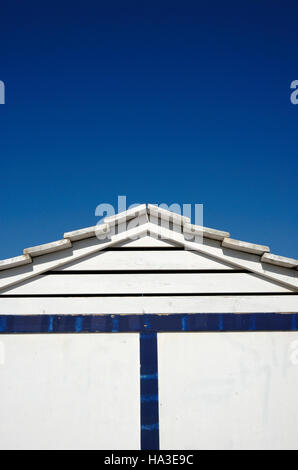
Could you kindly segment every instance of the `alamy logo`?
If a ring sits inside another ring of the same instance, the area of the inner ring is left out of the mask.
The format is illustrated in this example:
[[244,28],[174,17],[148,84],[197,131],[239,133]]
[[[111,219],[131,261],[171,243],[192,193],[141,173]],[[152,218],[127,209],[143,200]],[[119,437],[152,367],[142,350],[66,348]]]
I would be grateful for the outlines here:
[[294,91],[292,92],[290,97],[291,103],[295,105],[298,104],[298,80],[294,80],[291,84],[291,89],[294,89]]
[[5,104],[5,86],[4,82],[0,80],[0,104]]
[[[155,210],[153,213],[143,213],[138,217],[133,217],[130,215],[126,215],[126,212],[140,206],[140,204],[135,203],[127,207],[127,196],[118,196],[118,206],[116,209],[112,204],[106,203],[102,203],[97,206],[95,212],[95,216],[101,218],[97,223],[98,228],[96,235],[99,240],[107,240],[113,235],[122,231],[129,231],[136,228],[146,222],[152,222],[152,227],[149,227],[150,237],[162,239],[168,239],[168,230],[172,230],[177,233],[183,234],[186,241],[196,241],[196,243],[203,243],[203,233],[200,227],[203,227],[203,204],[185,204],[173,203],[169,205],[165,203],[154,204]],[[122,213],[121,222],[116,229],[116,223],[111,223],[108,231],[101,228],[106,219],[114,216]],[[135,240],[144,235],[132,230],[128,236],[131,240]],[[195,228],[189,222],[192,218],[192,212],[194,216],[194,222]],[[158,210],[162,211],[162,218]]]

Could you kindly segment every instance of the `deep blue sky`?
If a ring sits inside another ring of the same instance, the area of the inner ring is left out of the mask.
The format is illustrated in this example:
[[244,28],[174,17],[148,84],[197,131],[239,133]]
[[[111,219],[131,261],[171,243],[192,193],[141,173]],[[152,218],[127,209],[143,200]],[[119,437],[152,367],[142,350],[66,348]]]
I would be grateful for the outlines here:
[[247,1],[127,1],[33,2],[20,0],[0,3],[0,79],[6,83],[6,104],[0,106],[1,197],[0,202],[0,259],[17,255],[26,247],[59,239],[65,231],[96,224],[95,207],[102,202],[116,204],[118,195],[127,195],[128,203],[204,203],[204,225],[230,231],[233,238],[270,245],[272,253],[298,258],[297,234],[298,108],[290,103],[290,83],[298,77],[298,1],[251,0]]

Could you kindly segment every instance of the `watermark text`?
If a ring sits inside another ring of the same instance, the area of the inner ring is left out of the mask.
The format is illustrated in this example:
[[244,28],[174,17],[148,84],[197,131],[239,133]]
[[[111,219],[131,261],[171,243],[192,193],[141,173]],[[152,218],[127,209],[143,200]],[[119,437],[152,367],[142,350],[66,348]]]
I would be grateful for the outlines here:
[[5,104],[5,86],[4,82],[0,80],[0,104]]
[[294,80],[293,82],[292,80],[291,86],[290,86],[293,90],[290,96],[291,103],[295,105],[298,104],[298,80]]

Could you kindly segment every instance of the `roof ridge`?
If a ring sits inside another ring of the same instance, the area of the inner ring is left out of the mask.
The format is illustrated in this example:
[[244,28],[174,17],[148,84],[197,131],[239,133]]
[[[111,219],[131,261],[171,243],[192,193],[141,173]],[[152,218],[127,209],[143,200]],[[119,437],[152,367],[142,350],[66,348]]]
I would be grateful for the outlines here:
[[175,224],[182,225],[182,234],[188,233],[219,241],[224,249],[230,249],[258,255],[261,263],[265,263],[293,269],[298,269],[298,260],[273,254],[271,254],[269,247],[230,238],[230,233],[223,231],[198,225],[191,224],[191,220],[187,217],[181,215],[152,204],[142,204],[104,219],[104,223],[89,227],[64,233],[63,239],[56,241],[24,249],[23,255],[2,260],[0,260],[0,271],[32,263],[34,257],[71,248],[73,242],[106,234],[108,234],[113,226],[124,223],[142,215],[147,215],[149,221],[151,216]]

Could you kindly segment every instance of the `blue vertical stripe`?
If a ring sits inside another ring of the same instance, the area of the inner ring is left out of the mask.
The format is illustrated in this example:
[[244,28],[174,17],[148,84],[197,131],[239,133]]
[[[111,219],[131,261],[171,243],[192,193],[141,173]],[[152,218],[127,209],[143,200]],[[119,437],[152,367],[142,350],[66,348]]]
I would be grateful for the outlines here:
[[157,339],[157,333],[147,332],[140,332],[140,368],[141,374],[140,378],[141,396],[141,450],[159,450],[159,410],[158,387],[158,362]]

